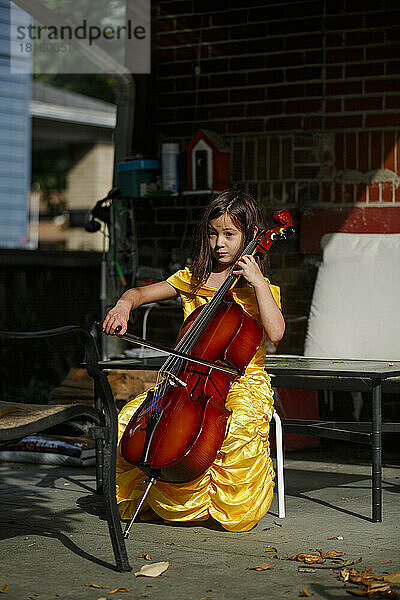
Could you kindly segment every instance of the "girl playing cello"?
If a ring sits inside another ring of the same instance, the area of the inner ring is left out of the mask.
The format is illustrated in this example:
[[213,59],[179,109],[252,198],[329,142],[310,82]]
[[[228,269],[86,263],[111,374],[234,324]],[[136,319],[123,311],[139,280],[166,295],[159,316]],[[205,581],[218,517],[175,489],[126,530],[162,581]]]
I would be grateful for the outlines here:
[[[202,521],[212,517],[228,530],[237,532],[250,530],[266,514],[272,502],[274,473],[269,452],[269,424],[273,411],[273,395],[264,366],[266,339],[276,344],[282,337],[286,326],[280,309],[280,291],[264,277],[257,258],[250,255],[239,256],[245,247],[254,237],[260,226],[260,211],[253,199],[245,193],[230,190],[219,194],[206,208],[199,226],[193,266],[179,271],[162,282],[126,291],[107,315],[102,328],[107,334],[125,334],[131,310],[145,303],[181,296],[185,319],[197,307],[207,303],[225,279],[231,266],[235,264],[235,274],[242,276],[233,290],[233,299],[248,314],[262,325],[264,333],[262,342],[243,374],[236,378],[229,391],[225,404],[230,413],[225,439],[215,461],[200,477],[187,483],[173,484],[161,481],[149,491],[141,517],[142,521],[161,518],[171,521]],[[142,470],[125,461],[120,450],[121,438],[132,416],[146,397],[146,392],[126,404],[119,414],[119,426],[117,464],[117,499],[122,519],[131,518],[143,494],[145,477]]]

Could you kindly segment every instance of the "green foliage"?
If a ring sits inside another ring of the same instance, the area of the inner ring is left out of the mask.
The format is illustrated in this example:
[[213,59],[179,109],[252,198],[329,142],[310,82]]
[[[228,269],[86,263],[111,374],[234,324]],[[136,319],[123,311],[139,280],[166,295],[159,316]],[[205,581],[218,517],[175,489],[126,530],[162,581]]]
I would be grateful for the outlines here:
[[57,74],[47,73],[33,76],[35,81],[73,92],[78,93],[112,103],[115,103],[115,88],[116,82],[112,75],[104,74]]
[[46,202],[48,215],[51,217],[61,214],[66,207],[60,200],[56,201],[57,196],[54,192],[61,193],[66,187],[66,176],[72,164],[71,157],[67,147],[62,149],[57,149],[34,151],[32,155],[32,179],[33,185],[41,190],[42,194],[42,199]]

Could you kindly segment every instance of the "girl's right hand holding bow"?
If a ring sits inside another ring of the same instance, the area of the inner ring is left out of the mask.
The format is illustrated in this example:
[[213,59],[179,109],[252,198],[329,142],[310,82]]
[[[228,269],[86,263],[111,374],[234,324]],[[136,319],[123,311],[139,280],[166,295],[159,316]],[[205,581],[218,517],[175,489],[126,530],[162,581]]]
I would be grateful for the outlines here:
[[[108,334],[112,334],[123,335],[127,330],[127,326],[131,310],[137,308],[143,304],[172,298],[177,296],[177,291],[166,281],[156,283],[141,287],[129,289],[124,293],[113,308],[109,311],[104,320],[102,327],[104,332]],[[120,328],[116,333],[116,330],[119,326]]]
[[127,330],[127,326],[131,309],[129,303],[124,300],[120,299],[114,307],[109,311],[104,320],[102,327],[104,332],[111,335],[116,333],[116,328],[120,328],[117,334],[122,336]]

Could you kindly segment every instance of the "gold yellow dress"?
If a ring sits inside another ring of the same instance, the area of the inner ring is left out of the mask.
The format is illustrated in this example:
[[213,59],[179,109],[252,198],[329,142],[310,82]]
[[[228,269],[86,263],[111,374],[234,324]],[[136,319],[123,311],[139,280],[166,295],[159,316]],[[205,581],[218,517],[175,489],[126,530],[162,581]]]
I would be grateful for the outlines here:
[[[231,413],[228,422],[227,433],[218,457],[207,471],[194,481],[182,484],[173,484],[158,482],[151,488],[144,507],[150,507],[163,518],[170,521],[192,521],[205,520],[211,516],[227,530],[238,532],[250,530],[267,512],[272,502],[274,473],[269,450],[269,424],[273,411],[273,394],[268,376],[263,366],[265,355],[265,335],[260,347],[246,369],[244,375],[237,378],[232,385],[226,400],[226,407]],[[133,414],[146,396],[145,392],[125,405],[119,415],[118,451],[117,456],[117,500],[121,517],[126,520],[131,518],[144,492],[146,477],[142,471],[124,460],[120,451],[120,439]],[[203,285],[193,294],[191,284],[191,272],[187,267],[166,279],[180,294],[185,318],[197,307],[208,302],[215,292],[214,288]],[[256,299],[252,288],[239,288],[233,291],[234,300],[253,318],[260,320]],[[276,302],[280,307],[280,290],[277,286],[269,285]]]

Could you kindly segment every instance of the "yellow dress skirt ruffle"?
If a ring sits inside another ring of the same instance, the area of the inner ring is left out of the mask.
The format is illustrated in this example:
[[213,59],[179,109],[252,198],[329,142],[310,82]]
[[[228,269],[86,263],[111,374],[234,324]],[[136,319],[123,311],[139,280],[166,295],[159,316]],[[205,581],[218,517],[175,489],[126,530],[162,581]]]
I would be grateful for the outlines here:
[[[151,507],[159,516],[169,521],[201,521],[213,516],[227,530],[237,532],[247,531],[256,525],[269,509],[273,498],[274,474],[269,448],[269,424],[273,411],[273,394],[270,384],[270,379],[262,366],[265,355],[263,343],[245,371],[244,375],[235,380],[226,398],[226,407],[230,412],[226,436],[217,459],[205,473],[194,481],[182,484],[173,484],[158,482],[152,487],[143,508]],[[120,441],[124,431],[133,414],[146,397],[146,391],[125,405],[119,415],[119,423],[116,478],[117,484],[117,501],[121,517],[128,520],[132,517],[144,492],[146,477],[142,471],[125,461],[120,452]],[[190,293],[190,271],[185,269],[170,277],[167,281],[180,291],[185,318],[198,306],[207,302],[216,290],[204,285],[194,294]],[[258,309],[252,290],[240,289],[234,295],[235,301],[254,318],[258,317]],[[279,306],[279,288],[270,287]]]

